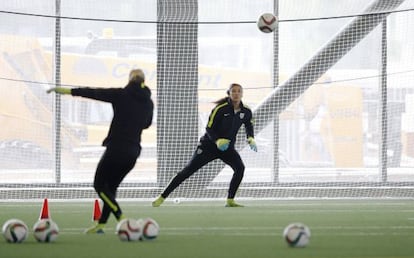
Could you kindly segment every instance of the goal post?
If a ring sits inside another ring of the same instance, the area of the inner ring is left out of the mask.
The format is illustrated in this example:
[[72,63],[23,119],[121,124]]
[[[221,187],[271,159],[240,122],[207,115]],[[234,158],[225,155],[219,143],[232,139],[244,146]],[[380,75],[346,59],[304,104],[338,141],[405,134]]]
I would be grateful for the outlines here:
[[[191,156],[196,144],[198,137],[198,48],[197,40],[198,36],[197,16],[198,12],[198,0],[184,1],[158,1],[157,48],[157,137],[157,183],[161,186],[166,185],[170,180],[185,164]],[[176,22],[177,17],[188,22]]]

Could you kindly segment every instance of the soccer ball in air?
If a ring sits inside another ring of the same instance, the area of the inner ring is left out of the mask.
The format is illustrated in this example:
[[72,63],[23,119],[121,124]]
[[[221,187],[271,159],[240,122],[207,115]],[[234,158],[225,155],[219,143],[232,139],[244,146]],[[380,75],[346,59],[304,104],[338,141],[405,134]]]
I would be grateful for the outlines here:
[[277,17],[270,13],[263,13],[259,18],[257,22],[257,27],[258,25],[259,30],[265,33],[270,33],[274,31],[276,29],[277,25]]
[[142,219],[139,219],[139,222],[141,226],[142,232],[142,234],[140,240],[151,240],[156,239],[159,233],[159,226],[157,222],[154,219],[150,218],[146,218]]
[[116,233],[121,241],[136,241],[140,239],[142,232],[141,226],[138,220],[127,218],[128,219],[124,219],[119,222],[118,223],[116,229]]
[[39,242],[49,243],[52,242],[56,241],[57,238],[59,233],[59,229],[58,226],[53,220],[49,219],[41,219],[35,223],[33,227],[33,232],[35,239]]
[[306,247],[308,244],[310,239],[311,233],[309,227],[301,223],[294,223],[290,224],[284,229],[283,236],[289,246],[294,247]]
[[28,234],[28,228],[26,224],[22,221],[18,219],[11,219],[6,221],[3,225],[2,229],[2,233],[7,242],[12,243],[20,243],[24,241],[27,238]]

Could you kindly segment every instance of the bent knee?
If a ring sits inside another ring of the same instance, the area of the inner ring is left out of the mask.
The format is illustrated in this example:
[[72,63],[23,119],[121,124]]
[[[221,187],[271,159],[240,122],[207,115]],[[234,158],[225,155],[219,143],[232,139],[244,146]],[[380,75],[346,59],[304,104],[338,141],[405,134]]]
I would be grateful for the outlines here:
[[104,186],[103,185],[96,182],[94,182],[93,186],[96,192],[98,192],[98,193],[103,191],[104,190]]
[[236,168],[235,171],[240,174],[244,174],[245,169],[245,165],[243,164],[242,164]]

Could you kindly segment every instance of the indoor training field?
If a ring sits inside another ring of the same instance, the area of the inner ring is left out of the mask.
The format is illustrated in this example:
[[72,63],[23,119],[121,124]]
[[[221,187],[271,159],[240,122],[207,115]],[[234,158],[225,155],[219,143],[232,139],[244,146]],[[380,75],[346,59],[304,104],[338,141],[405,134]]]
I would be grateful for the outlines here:
[[[10,244],[0,235],[0,258],[414,258],[414,0],[95,0],[0,0],[0,227],[11,218],[23,220],[29,228],[29,237],[21,244]],[[105,190],[113,188],[108,181],[100,191],[101,170],[117,174],[131,167],[132,160],[125,166],[122,160],[140,153],[135,165],[121,183],[116,195],[125,215],[130,218],[154,218],[160,226],[158,237],[150,241],[122,242],[115,233],[117,223],[112,215],[103,235],[85,235],[84,230],[92,226],[96,197],[107,201],[110,196]],[[128,92],[141,102],[143,89],[134,92],[129,74],[140,69],[154,105],[151,125],[140,134],[141,110],[118,108],[118,92]],[[59,236],[54,243],[37,243],[32,229],[43,210],[46,198],[50,217],[59,225]],[[305,223],[311,230],[310,243],[304,248],[289,247],[283,236],[284,228],[294,222]],[[169,190],[176,186],[173,178],[187,178],[199,161],[209,161],[211,156],[219,158],[206,164],[168,195]],[[126,148],[115,156],[122,158],[108,162],[107,147]],[[161,193],[169,197],[161,207],[153,208],[150,202]],[[224,208],[226,198],[232,203],[233,196],[246,207]],[[231,91],[234,85],[239,85],[237,93]]]
[[[5,241],[0,241],[0,257],[12,258],[16,257],[69,258],[94,257],[107,258],[112,257],[133,258],[172,257],[212,258],[216,257],[235,258],[303,257],[334,258],[338,257],[357,258],[367,257],[384,258],[414,257],[414,200],[301,200],[243,201],[248,206],[241,208],[224,208],[222,202],[197,202],[183,201],[178,204],[168,201],[159,208],[150,207],[150,202],[120,201],[125,213],[130,217],[152,217],[160,224],[160,234],[156,240],[144,242],[121,242],[114,233],[116,223],[111,216],[105,235],[84,235],[83,230],[92,224],[93,201],[75,202],[66,202],[49,200],[49,211],[52,218],[60,226],[60,233],[56,243],[37,243],[31,233],[24,243],[10,244]],[[31,228],[38,218],[42,205],[42,201],[37,202],[0,202],[0,221],[4,222],[11,218],[20,218]],[[287,246],[282,236],[283,228],[291,222],[303,222],[309,226],[312,234],[310,244],[305,248],[292,248]]]

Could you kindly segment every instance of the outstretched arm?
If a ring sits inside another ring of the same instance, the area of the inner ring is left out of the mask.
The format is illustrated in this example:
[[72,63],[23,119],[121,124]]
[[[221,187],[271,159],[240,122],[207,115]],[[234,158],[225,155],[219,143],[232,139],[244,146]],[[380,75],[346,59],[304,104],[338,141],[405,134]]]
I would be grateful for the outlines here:
[[68,95],[79,96],[92,99],[99,100],[99,101],[112,102],[117,97],[119,92],[120,92],[121,88],[105,88],[107,89],[99,88],[87,88],[89,87],[81,88],[76,88],[70,89],[72,88],[59,87],[55,87],[48,90],[47,89],[47,93],[55,92],[55,93],[59,94]]

